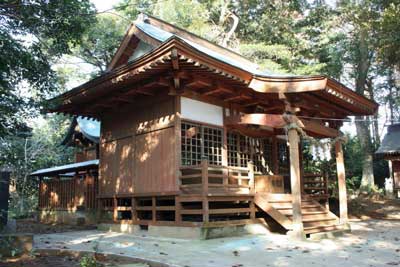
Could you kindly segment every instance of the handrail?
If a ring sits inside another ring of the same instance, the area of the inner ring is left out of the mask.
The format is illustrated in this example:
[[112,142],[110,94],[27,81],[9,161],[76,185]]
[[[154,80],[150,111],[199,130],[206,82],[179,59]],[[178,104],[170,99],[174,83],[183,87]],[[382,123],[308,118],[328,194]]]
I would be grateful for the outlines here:
[[318,173],[306,173],[308,174],[303,174],[302,185],[302,189],[303,193],[307,195],[315,198],[319,198],[323,199],[327,198],[328,194],[328,180],[326,176]]
[[[209,187],[219,186],[217,187],[234,188],[248,188],[251,192],[254,191],[254,166],[252,162],[249,163],[247,168],[241,167],[237,167],[214,165],[210,165],[207,159],[203,159],[200,165],[181,166],[180,169],[182,172],[180,176],[181,188],[202,187],[202,192],[207,194]],[[221,179],[219,183],[208,179]],[[188,172],[190,171],[196,171],[194,172]],[[232,182],[236,180],[238,182]]]

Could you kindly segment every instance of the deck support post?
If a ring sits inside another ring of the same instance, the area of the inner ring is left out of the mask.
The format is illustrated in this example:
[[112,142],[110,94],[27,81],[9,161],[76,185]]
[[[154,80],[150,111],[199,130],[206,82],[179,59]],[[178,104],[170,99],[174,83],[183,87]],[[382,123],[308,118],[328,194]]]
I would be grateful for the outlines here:
[[344,163],[344,159],[342,145],[342,141],[338,140],[335,144],[336,160],[337,173],[338,181],[339,199],[340,219],[340,223],[343,224],[347,224],[348,220],[347,198],[346,185],[345,168]]
[[292,229],[293,233],[293,237],[297,239],[304,239],[305,237],[302,219],[301,206],[301,186],[300,175],[299,152],[299,134],[295,128],[288,129],[288,136],[290,156],[290,170],[291,192],[292,196],[293,216],[292,223],[293,227]]
[[208,193],[208,159],[206,158],[202,158],[201,165],[202,185],[202,195],[203,223],[208,223],[209,221],[209,212]]

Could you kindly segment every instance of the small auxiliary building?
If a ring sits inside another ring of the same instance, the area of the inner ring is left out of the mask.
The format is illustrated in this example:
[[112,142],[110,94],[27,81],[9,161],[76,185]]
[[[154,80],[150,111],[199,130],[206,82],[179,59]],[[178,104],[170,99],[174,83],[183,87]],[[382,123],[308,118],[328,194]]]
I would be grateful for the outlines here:
[[[375,114],[377,104],[359,95],[334,79],[323,76],[283,76],[262,72],[257,65],[233,52],[151,16],[143,15],[130,27],[105,74],[55,98],[53,112],[74,115],[101,121],[99,148],[99,177],[94,176],[97,187],[95,209],[100,212],[99,223],[111,223],[114,227],[141,228],[160,234],[181,235],[185,233],[196,233],[208,237],[222,233],[230,227],[245,229],[247,225],[273,220],[285,230],[298,236],[345,228],[347,221],[347,204],[343,155],[340,133],[341,121],[332,119],[345,119],[349,116]],[[340,218],[330,212],[326,204],[329,196],[326,178],[318,173],[303,173],[299,140],[305,135],[320,138],[331,138],[335,140],[340,206]],[[49,194],[41,195],[41,202],[52,201],[51,189]],[[41,205],[42,210],[50,207]]]
[[387,132],[379,148],[376,152],[377,155],[382,156],[388,161],[389,167],[389,173],[393,183],[393,190],[396,197],[400,199],[400,124],[393,124],[388,126]]
[[98,121],[89,120],[81,117],[74,117],[66,135],[61,144],[65,146],[71,146],[75,148],[75,163],[34,171],[31,175],[40,177],[39,190],[39,199],[40,219],[45,222],[74,223],[97,223],[97,209],[99,150],[100,124]]

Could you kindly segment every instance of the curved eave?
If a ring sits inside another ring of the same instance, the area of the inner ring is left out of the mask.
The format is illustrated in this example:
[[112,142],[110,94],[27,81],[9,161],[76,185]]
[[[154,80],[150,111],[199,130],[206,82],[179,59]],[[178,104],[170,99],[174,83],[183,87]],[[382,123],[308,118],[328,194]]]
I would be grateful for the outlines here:
[[266,76],[254,75],[249,85],[249,87],[258,92],[265,93],[296,93],[323,90],[326,88],[327,78],[323,76],[311,76],[307,77],[303,76]]
[[273,75],[267,76],[255,75],[249,84],[249,87],[258,92],[265,93],[281,93],[285,94],[296,93],[307,93],[318,92],[320,96],[332,102],[341,106],[345,109],[349,111],[349,115],[372,115],[378,110],[378,104],[358,94],[334,79],[322,75],[308,76],[285,76]]

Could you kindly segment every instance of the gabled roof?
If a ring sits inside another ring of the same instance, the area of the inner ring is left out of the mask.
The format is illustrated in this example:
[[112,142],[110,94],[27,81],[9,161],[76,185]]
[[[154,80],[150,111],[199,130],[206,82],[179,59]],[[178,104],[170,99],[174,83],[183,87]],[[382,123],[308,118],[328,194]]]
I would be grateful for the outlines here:
[[376,154],[387,155],[391,155],[400,154],[400,124],[393,124],[388,127],[387,134],[385,135],[383,140],[380,146],[376,152]]
[[62,145],[68,145],[72,143],[73,143],[73,139],[75,134],[77,133],[81,133],[83,137],[88,139],[90,141],[97,144],[99,143],[100,133],[100,122],[96,120],[92,120],[84,118],[80,116],[75,116],[72,121],[68,131],[67,134],[62,142]]
[[[193,79],[201,79],[198,84],[207,84],[208,89],[218,88],[202,94],[217,98],[227,105],[241,105],[245,107],[261,104],[267,108],[279,106],[274,112],[278,113],[282,111],[283,104],[279,99],[278,95],[284,94],[294,102],[310,114],[318,114],[323,108],[329,112],[324,112],[324,117],[341,118],[351,115],[370,115],[376,112],[378,105],[374,102],[356,93],[339,82],[323,75],[306,76],[280,75],[260,71],[254,63],[234,52],[219,46],[163,21],[147,15],[141,15],[131,26],[109,67],[108,72],[56,98],[58,104],[52,111],[85,116],[99,119],[100,115],[105,109],[112,108],[115,103],[132,103],[143,93],[146,86],[159,92],[163,90],[167,92],[173,86],[186,85],[195,94],[206,87],[199,86],[193,88],[187,84],[193,84]],[[142,41],[148,45],[141,55],[131,56]],[[154,95],[153,91],[147,94]],[[215,82],[210,82],[211,77]]]
[[[157,47],[172,38],[180,39],[197,49],[229,64],[246,69],[251,72],[253,71],[257,71],[258,67],[257,65],[241,55],[224,47],[218,45],[176,26],[147,14],[141,13],[137,19],[130,27],[108,68],[110,70],[116,67],[117,63],[127,46],[132,43],[137,44],[139,39],[148,43],[154,47]],[[151,37],[151,39],[147,38],[140,33],[144,33],[147,37]]]

